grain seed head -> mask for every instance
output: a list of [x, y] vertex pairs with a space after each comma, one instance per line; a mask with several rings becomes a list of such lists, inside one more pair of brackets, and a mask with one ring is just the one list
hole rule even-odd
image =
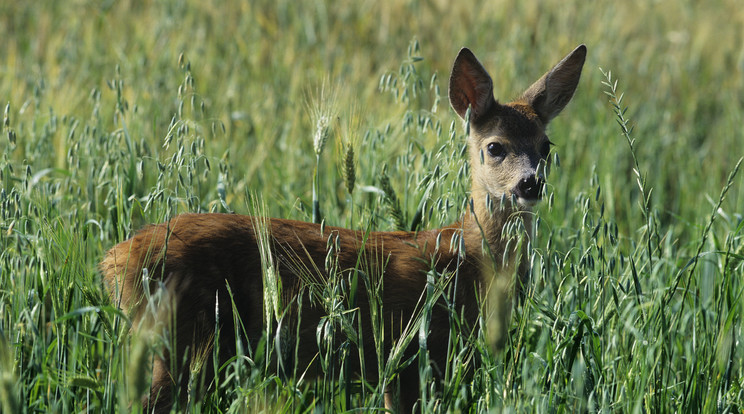
[[334, 87], [328, 87], [325, 80], [318, 90], [308, 98], [308, 105], [312, 121], [315, 125], [313, 137], [313, 147], [315, 154], [319, 157], [323, 150], [327, 141], [331, 137], [333, 130], [333, 124], [337, 114], [337, 109], [336, 105], [337, 97], [337, 89]]

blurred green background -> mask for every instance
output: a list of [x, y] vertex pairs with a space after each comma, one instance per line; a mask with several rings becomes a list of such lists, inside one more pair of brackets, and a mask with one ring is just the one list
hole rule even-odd
[[[736, 161], [744, 152], [738, 126], [742, 102], [744, 14], [736, 1], [521, 2], [501, 1], [451, 3], [442, 1], [296, 2], [278, 0], [242, 2], [178, 1], [59, 2], [9, 3], [1, 6], [0, 49], [4, 61], [0, 90], [11, 108], [11, 125], [22, 138], [10, 155], [39, 169], [48, 165], [49, 151], [41, 161], [34, 156], [35, 143], [25, 137], [39, 135], [50, 115], [74, 117], [83, 124], [98, 107], [103, 125], [111, 125], [117, 97], [106, 85], [113, 79], [122, 80], [132, 138], [156, 146], [162, 142], [179, 104], [178, 89], [185, 77], [178, 64], [181, 54], [189, 61], [194, 85], [179, 97], [205, 107], [192, 116], [205, 128], [218, 121], [227, 128], [223, 134], [206, 135], [208, 156], [219, 157], [229, 150], [236, 181], [265, 195], [289, 200], [307, 194], [311, 157], [307, 157], [313, 127], [306, 107], [307, 95], [324, 82], [337, 85], [339, 108], [356, 107], [363, 121], [358, 129], [383, 128], [387, 122], [398, 128], [400, 108], [390, 94], [379, 93], [380, 76], [397, 72], [413, 39], [421, 44], [416, 69], [427, 82], [433, 73], [442, 98], [433, 115], [446, 125], [455, 117], [446, 100], [449, 67], [460, 47], [470, 47], [493, 75], [497, 99], [510, 100], [577, 44], [584, 43], [590, 48], [583, 79], [574, 102], [552, 129], [565, 169], [553, 181], [568, 198], [585, 185], [594, 166], [623, 219], [631, 207], [635, 185], [625, 141], [619, 139], [602, 91], [600, 67], [614, 73], [627, 97], [628, 115], [636, 126], [638, 155], [667, 221], [691, 219], [708, 195], [715, 197]], [[46, 145], [55, 155], [54, 167], [69, 168], [64, 157], [70, 146], [69, 125], [57, 124]], [[386, 159], [407, 145], [408, 136], [398, 134], [381, 149], [386, 156], [361, 152], [358, 157]], [[432, 93], [427, 84], [408, 108], [431, 108]]]

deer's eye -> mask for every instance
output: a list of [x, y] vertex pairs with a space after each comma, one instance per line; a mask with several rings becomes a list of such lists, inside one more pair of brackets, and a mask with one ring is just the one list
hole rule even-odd
[[488, 144], [487, 149], [489, 156], [493, 158], [502, 158], [505, 156], [506, 152], [504, 146], [498, 143], [493, 142]]

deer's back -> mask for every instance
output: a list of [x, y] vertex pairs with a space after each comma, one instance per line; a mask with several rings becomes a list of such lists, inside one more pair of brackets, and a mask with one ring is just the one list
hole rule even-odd
[[[427, 282], [427, 273], [433, 267], [440, 272], [457, 270], [457, 254], [449, 251], [449, 242], [457, 227], [418, 233], [398, 232], [365, 232], [283, 219], [263, 219], [231, 214], [182, 214], [168, 222], [146, 227], [130, 239], [115, 246], [106, 254], [101, 267], [106, 285], [115, 303], [137, 316], [143, 307], [144, 273], [151, 279], [147, 285], [152, 292], [161, 282], [175, 297], [178, 328], [182, 337], [198, 337], [212, 335], [216, 321], [215, 310], [219, 309], [223, 325], [232, 325], [233, 302], [251, 340], [258, 340], [263, 331], [264, 291], [259, 243], [268, 243], [274, 265], [281, 278], [281, 303], [290, 308], [288, 326], [299, 331], [299, 338], [314, 345], [299, 347], [301, 360], [311, 360], [315, 354], [315, 332], [318, 322], [327, 312], [312, 301], [310, 284], [321, 290], [328, 281], [328, 266], [348, 284], [350, 272], [359, 271], [356, 303], [365, 341], [371, 341], [368, 289], [378, 287], [383, 299], [387, 340], [398, 335], [414, 314]], [[476, 272], [472, 262], [459, 263], [458, 301], [472, 320], [477, 314], [475, 291]], [[446, 332], [449, 327], [446, 314], [441, 309], [432, 316], [432, 331]], [[440, 232], [440, 248], [436, 250], [436, 240]], [[329, 247], [334, 257], [328, 260]], [[299, 309], [299, 295], [303, 298]]]

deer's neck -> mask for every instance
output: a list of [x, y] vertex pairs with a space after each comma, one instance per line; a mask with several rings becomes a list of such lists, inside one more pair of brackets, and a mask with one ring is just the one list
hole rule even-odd
[[[509, 201], [502, 206], [499, 200], [492, 200], [489, 204], [486, 190], [474, 185], [472, 192], [472, 203], [463, 220], [463, 229], [468, 254], [482, 255], [485, 262], [494, 260], [497, 268], [511, 267], [517, 258], [517, 247], [521, 244], [526, 246], [526, 242], [530, 235], [529, 230], [531, 226], [531, 214], [511, 206]], [[515, 225], [514, 231], [508, 231], [505, 227]], [[521, 219], [524, 226], [516, 224], [515, 219]], [[518, 229], [525, 229], [521, 233]]]
[[[531, 235], [531, 213], [511, 206], [510, 201], [500, 206], [500, 200], [492, 200], [492, 206], [486, 201], [486, 191], [475, 187], [472, 192], [472, 207], [465, 215], [462, 222], [467, 254], [471, 258], [474, 254], [479, 264], [480, 293], [483, 300], [481, 311], [487, 322], [486, 330], [488, 342], [496, 348], [504, 347], [514, 295], [521, 291], [527, 275], [527, 243]], [[514, 229], [507, 228], [514, 225]]]

